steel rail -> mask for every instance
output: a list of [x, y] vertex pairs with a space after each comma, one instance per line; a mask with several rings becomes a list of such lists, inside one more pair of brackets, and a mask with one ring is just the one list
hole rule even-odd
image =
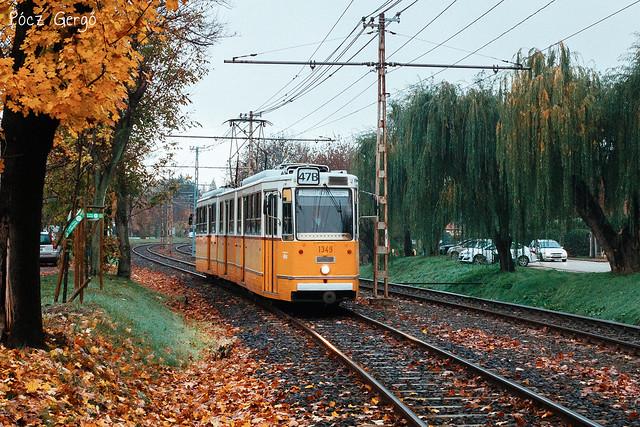
[[132, 252], [138, 256], [149, 261], [186, 273], [202, 278], [207, 278], [208, 276], [199, 273], [192, 270], [185, 269], [153, 258], [143, 254], [137, 250], [141, 248], [146, 248], [149, 252], [154, 253], [149, 251], [148, 247], [156, 244], [147, 244], [145, 245], [140, 245], [132, 248]]
[[[333, 354], [346, 366], [380, 394], [381, 398], [391, 404], [394, 408], [397, 414], [401, 415], [411, 426], [427, 427], [428, 425], [393, 393], [355, 362], [343, 353], [324, 337], [299, 320], [268, 304], [252, 298], [252, 301], [263, 308], [284, 319], [308, 334], [317, 342]], [[132, 250], [135, 254], [146, 260], [202, 278], [208, 278], [206, 276], [191, 270], [184, 269], [145, 255], [139, 252], [138, 249], [143, 248], [154, 255], [161, 258], [166, 258], [176, 262], [181, 261], [156, 252], [149, 249], [156, 244], [153, 244], [135, 246]]]
[[[589, 322], [606, 327], [618, 327], [640, 333], [640, 328], [630, 325], [557, 311], [517, 304], [475, 297], [444, 291], [421, 288], [403, 284], [389, 283], [389, 293], [412, 299], [430, 302], [442, 305], [465, 309], [485, 314], [489, 314], [537, 326], [552, 328], [556, 330], [588, 338], [595, 341], [609, 345], [613, 344], [619, 348], [628, 350], [633, 353], [640, 354], [640, 344], [621, 340], [616, 338], [566, 326], [560, 325], [551, 321], [547, 322], [478, 306], [459, 302], [441, 300], [427, 295], [432, 294], [452, 297], [471, 302], [475, 302], [507, 308], [514, 308], [544, 315], [551, 315], [563, 318]], [[394, 287], [401, 289], [409, 289], [424, 295], [417, 295], [392, 289]], [[372, 283], [372, 280], [360, 278], [360, 282]]]
[[[337, 357], [338, 359], [365, 382], [375, 389], [383, 399], [392, 405], [395, 409], [410, 425], [424, 427], [429, 426], [395, 394], [371, 375], [362, 367], [356, 362], [341, 351], [331, 342], [302, 321], [273, 307], [264, 307], [277, 314], [308, 334], [316, 341]], [[265, 306], [263, 303], [259, 305]]]
[[602, 427], [602, 425], [521, 385], [502, 376], [486, 369], [470, 361], [441, 348], [423, 341], [416, 337], [389, 325], [352, 310], [343, 308], [351, 316], [390, 332], [404, 340], [408, 341], [433, 353], [442, 358], [448, 359], [468, 370], [472, 371], [489, 381], [505, 389], [522, 397], [533, 401], [549, 410], [574, 426], [593, 427]]
[[148, 252], [153, 254], [154, 255], [164, 259], [170, 260], [173, 262], [179, 263], [181, 264], [190, 266], [195, 268], [195, 263], [193, 262], [183, 260], [176, 258], [163, 254], [160, 253], [151, 249], [153, 246], [157, 246], [157, 244], [150, 244], [147, 248]]
[[[192, 256], [191, 245], [192, 244], [177, 244], [175, 250], [180, 253], [185, 255]], [[190, 248], [188, 250], [184, 250], [185, 246], [186, 247]]]

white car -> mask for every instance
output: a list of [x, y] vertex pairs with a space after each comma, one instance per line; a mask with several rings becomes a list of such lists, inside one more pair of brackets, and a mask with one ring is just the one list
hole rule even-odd
[[538, 239], [532, 241], [530, 245], [532, 251], [540, 261], [559, 261], [566, 262], [568, 256], [566, 251], [557, 241], [548, 239]]
[[56, 247], [54, 243], [51, 238], [51, 236], [48, 232], [44, 231], [40, 233], [40, 253], [39, 258], [41, 264], [48, 263], [56, 264], [58, 260], [60, 253], [60, 249]]
[[491, 239], [478, 239], [469, 246], [465, 247], [459, 252], [458, 259], [460, 262], [481, 264], [491, 263], [488, 261], [493, 259], [492, 251], [493, 243]]
[[[463, 262], [479, 264], [491, 264], [499, 261], [499, 259], [495, 245], [492, 243], [479, 247], [467, 248], [460, 253], [458, 261]], [[530, 263], [536, 261], [536, 257], [532, 252], [529, 247], [518, 244], [516, 250], [516, 244], [512, 244], [511, 249], [511, 256], [518, 265], [524, 267]]]

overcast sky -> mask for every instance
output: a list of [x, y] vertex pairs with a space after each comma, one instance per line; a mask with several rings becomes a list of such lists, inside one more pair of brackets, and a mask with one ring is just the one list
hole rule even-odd
[[[230, 127], [224, 121], [252, 111], [259, 111], [272, 96], [271, 103], [285, 98], [293, 87], [311, 73], [310, 68], [290, 65], [258, 65], [224, 64], [223, 60], [242, 55], [258, 53], [254, 60], [308, 60], [316, 49], [313, 59], [321, 61], [342, 43], [352, 30], [357, 29], [348, 42], [355, 41], [343, 58], [343, 62], [362, 49], [351, 61], [377, 61], [377, 41], [369, 28], [355, 38], [363, 26], [357, 26], [363, 17], [375, 11], [386, 0], [327, 0], [323, 1], [265, 0], [228, 0], [230, 8], [219, 8], [218, 16], [231, 36], [222, 40], [210, 52], [210, 74], [192, 90], [192, 104], [189, 108], [193, 119], [203, 125], [187, 133], [194, 135], [225, 135]], [[533, 48], [545, 48], [629, 4], [633, 0], [502, 0], [417, 0], [403, 0], [386, 14], [389, 18], [410, 5], [400, 16], [400, 22], [388, 23], [387, 44], [387, 56], [392, 54], [448, 6], [446, 11], [423, 31], [391, 57], [388, 61], [424, 63], [454, 63], [533, 14], [529, 19], [460, 64], [497, 65], [502, 60], [512, 60], [519, 50], [526, 52]], [[344, 67], [316, 88], [290, 103], [261, 117], [272, 123], [266, 133], [311, 138], [320, 136], [339, 137], [349, 140], [355, 135], [375, 128], [376, 73], [366, 67]], [[621, 65], [639, 30], [640, 2], [615, 16], [568, 40], [567, 44], [584, 64], [603, 71]], [[473, 83], [479, 71], [467, 70], [448, 70], [408, 67], [395, 69], [387, 75], [387, 90], [393, 98], [401, 97], [408, 88], [421, 80], [450, 81], [465, 87]], [[201, 166], [224, 167], [229, 154], [229, 144], [203, 140], [181, 140], [175, 163], [182, 165], [194, 165], [194, 156], [190, 146], [216, 144], [217, 148], [201, 153]], [[200, 182], [208, 183], [214, 178], [219, 186], [224, 182], [224, 170], [200, 169]], [[496, 5], [497, 6], [474, 24], [438, 48], [432, 49]], [[193, 175], [193, 169], [176, 169], [176, 173]], [[317, 68], [313, 74], [318, 75], [323, 69]], [[286, 88], [274, 97], [278, 91], [287, 84]]]

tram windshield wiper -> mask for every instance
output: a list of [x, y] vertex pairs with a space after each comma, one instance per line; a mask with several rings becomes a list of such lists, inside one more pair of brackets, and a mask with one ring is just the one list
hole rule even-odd
[[323, 185], [329, 196], [333, 204], [336, 208], [338, 213], [340, 216], [340, 222], [342, 225], [343, 231], [347, 228], [347, 224], [345, 223], [345, 219], [343, 215], [343, 211], [341, 203], [341, 201], [337, 201], [328, 185], [326, 183]]

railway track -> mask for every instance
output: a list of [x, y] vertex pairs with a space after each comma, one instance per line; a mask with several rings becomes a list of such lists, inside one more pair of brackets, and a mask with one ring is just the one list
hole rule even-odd
[[[291, 323], [308, 334], [360, 377], [386, 401], [411, 425], [484, 425], [488, 423], [512, 425], [557, 425], [560, 419], [573, 426], [599, 426], [600, 424], [520, 385], [433, 345], [383, 323], [346, 309], [340, 309], [339, 318], [323, 316], [308, 318], [292, 315], [258, 299], [257, 303]], [[134, 248], [134, 252], [141, 257], [164, 266], [201, 277], [191, 262], [170, 257], [153, 250], [151, 245], [146, 245], [146, 254], [141, 253], [141, 247]]]
[[[389, 292], [395, 295], [417, 300], [465, 309], [529, 324], [553, 329], [572, 336], [581, 337], [593, 342], [614, 346], [621, 350], [635, 354], [640, 354], [640, 327], [568, 313], [555, 311], [522, 305], [479, 298], [443, 291], [421, 288], [405, 284], [389, 283]], [[372, 286], [372, 280], [360, 278], [361, 288], [370, 290]]]

